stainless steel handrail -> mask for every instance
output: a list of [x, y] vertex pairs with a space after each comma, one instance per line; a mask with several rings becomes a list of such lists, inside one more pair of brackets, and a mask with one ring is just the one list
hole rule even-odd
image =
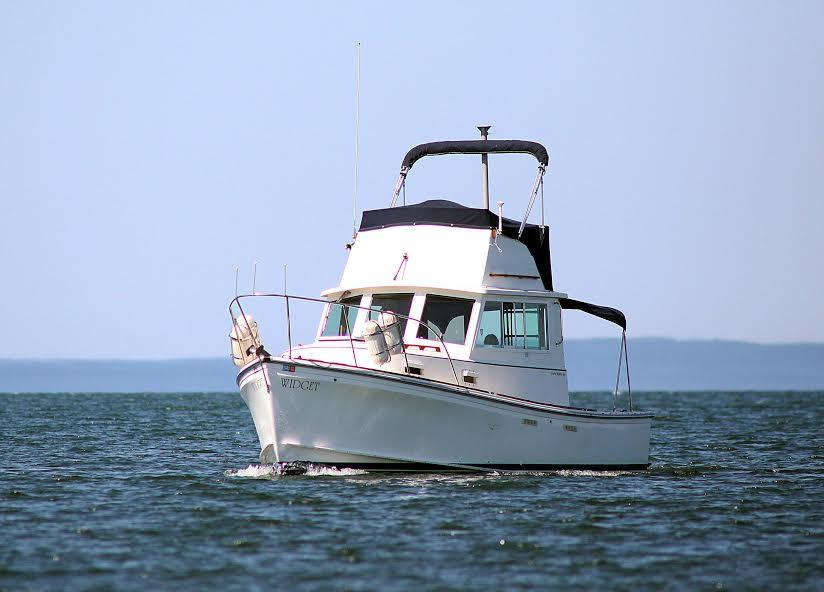
[[[343, 304], [339, 302], [318, 298], [272, 293], [265, 294], [241, 294], [232, 299], [228, 308], [233, 327], [237, 327], [237, 321], [232, 307], [236, 305], [247, 327], [249, 326], [247, 317], [241, 304], [241, 299], [256, 298], [282, 298], [286, 300], [287, 318], [287, 328], [289, 353], [286, 359], [292, 359], [291, 328], [291, 321], [288, 304], [290, 299], [294, 300], [336, 305], [376, 312], [384, 312], [379, 309], [351, 304]], [[443, 335], [437, 327], [425, 323], [418, 319], [392, 311], [395, 316], [414, 322], [419, 326], [423, 325], [435, 334], [449, 362], [457, 387], [462, 388], [455, 369], [453, 360], [443, 339]], [[349, 326], [348, 317], [345, 317], [350, 345], [352, 350], [355, 368], [372, 369], [358, 364], [354, 346], [352, 331]], [[406, 371], [408, 374], [409, 366], [405, 344], [403, 350]], [[261, 359], [260, 353], [256, 352], [259, 360]]]

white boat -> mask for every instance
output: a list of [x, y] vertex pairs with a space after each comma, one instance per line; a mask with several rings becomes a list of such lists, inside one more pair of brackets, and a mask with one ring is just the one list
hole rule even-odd
[[[562, 310], [577, 309], [616, 323], [624, 330], [620, 353], [626, 353], [626, 320], [620, 311], [571, 299], [553, 288], [547, 227], [544, 223], [543, 178], [549, 159], [546, 148], [535, 142], [485, 139], [429, 143], [413, 147], [404, 159], [390, 208], [365, 211], [339, 285], [314, 298], [282, 294], [246, 294], [235, 297], [229, 308], [233, 325], [230, 337], [241, 396], [249, 407], [259, 439], [261, 462], [301, 466], [307, 464], [385, 470], [543, 470], [554, 469], [637, 470], [649, 467], [650, 413], [627, 410], [593, 410], [570, 406], [562, 330]], [[440, 199], [399, 206], [409, 169], [423, 156], [459, 153], [483, 155], [483, 207], [473, 208]], [[488, 153], [531, 153], [540, 164], [523, 220], [503, 218], [501, 201], [496, 214], [489, 210], [487, 157]], [[265, 351], [251, 311], [254, 305], [284, 312], [289, 347], [278, 356]], [[307, 303], [323, 307], [314, 341], [307, 345], [292, 344], [292, 310]], [[526, 223], [540, 190], [541, 224]]]

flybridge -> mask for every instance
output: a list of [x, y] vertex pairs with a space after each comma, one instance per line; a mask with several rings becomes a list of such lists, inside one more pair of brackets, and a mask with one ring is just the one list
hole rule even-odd
[[[424, 225], [498, 229], [499, 234], [516, 240], [526, 246], [533, 259], [544, 289], [554, 292], [552, 276], [549, 240], [544, 214], [543, 178], [550, 159], [547, 149], [538, 142], [522, 140], [487, 140], [489, 126], [479, 126], [482, 138], [478, 140], [462, 140], [442, 141], [419, 144], [408, 151], [403, 160], [390, 208], [364, 211], [359, 231], [365, 231], [396, 226]], [[428, 200], [418, 204], [396, 206], [398, 199], [405, 186], [407, 174], [417, 161], [427, 156], [450, 155], [456, 154], [482, 155], [483, 208], [473, 208], [445, 200]], [[502, 202], [498, 202], [499, 211], [496, 217], [489, 209], [487, 154], [531, 154], [538, 162], [538, 171], [524, 216], [520, 222], [502, 216]], [[616, 324], [626, 331], [626, 318], [622, 312], [613, 308], [561, 297], [558, 303], [565, 309], [579, 310]], [[537, 225], [526, 223], [540, 188], [541, 194], [541, 223]], [[524, 275], [516, 277], [527, 279]]]
[[543, 288], [553, 292], [553, 287], [548, 233], [545, 227], [531, 224], [527, 224], [521, 229], [517, 221], [497, 216], [488, 210], [480, 208], [472, 208], [446, 200], [429, 200], [418, 204], [364, 211], [359, 231], [365, 231], [397, 226], [413, 226], [418, 225], [445, 226], [478, 229], [501, 229], [501, 235], [518, 241], [526, 246], [535, 263]]
[[[498, 218], [491, 212], [483, 209], [471, 208], [446, 200], [429, 200], [418, 204], [375, 210], [364, 211], [360, 228], [360, 232], [398, 226], [410, 226], [423, 225], [483, 229], [493, 229], [498, 225]], [[527, 247], [534, 260], [544, 288], [549, 291], [553, 291], [548, 234], [540, 226], [527, 224], [524, 232], [519, 238], [517, 234], [518, 222], [503, 217], [502, 235], [517, 240]], [[562, 309], [578, 310], [614, 323], [626, 331], [626, 318], [622, 312], [613, 308], [562, 297], [558, 299]]]

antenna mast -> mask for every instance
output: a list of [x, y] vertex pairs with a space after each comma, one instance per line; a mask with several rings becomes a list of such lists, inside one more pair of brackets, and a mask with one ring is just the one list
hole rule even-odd
[[[490, 205], [489, 200], [489, 188], [488, 165], [488, 153], [482, 153], [482, 186], [483, 208], [489, 210]], [[482, 126], [477, 126], [481, 134], [481, 140], [488, 140], [488, 132], [491, 126], [487, 125], [480, 125]]]
[[359, 124], [360, 70], [360, 41], [356, 46], [356, 98], [355, 121], [355, 148], [354, 171], [353, 213], [353, 239], [356, 235], [357, 215], [358, 184], [359, 182], [358, 176], [359, 170]]

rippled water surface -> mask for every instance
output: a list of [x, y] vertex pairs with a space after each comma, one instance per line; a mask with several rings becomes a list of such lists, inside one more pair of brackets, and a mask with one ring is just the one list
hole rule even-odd
[[[171, 589], [269, 590], [498, 589], [824, 589], [824, 393], [649, 393], [636, 396], [636, 402], [657, 414], [653, 427], [653, 468], [644, 474], [563, 472], [527, 474], [439, 475], [370, 474], [357, 471], [317, 471], [307, 476], [276, 477], [269, 468], [257, 465], [257, 441], [250, 417], [237, 394], [130, 394], [0, 395], [0, 590]], [[577, 404], [608, 404], [605, 396], [579, 395]]]

